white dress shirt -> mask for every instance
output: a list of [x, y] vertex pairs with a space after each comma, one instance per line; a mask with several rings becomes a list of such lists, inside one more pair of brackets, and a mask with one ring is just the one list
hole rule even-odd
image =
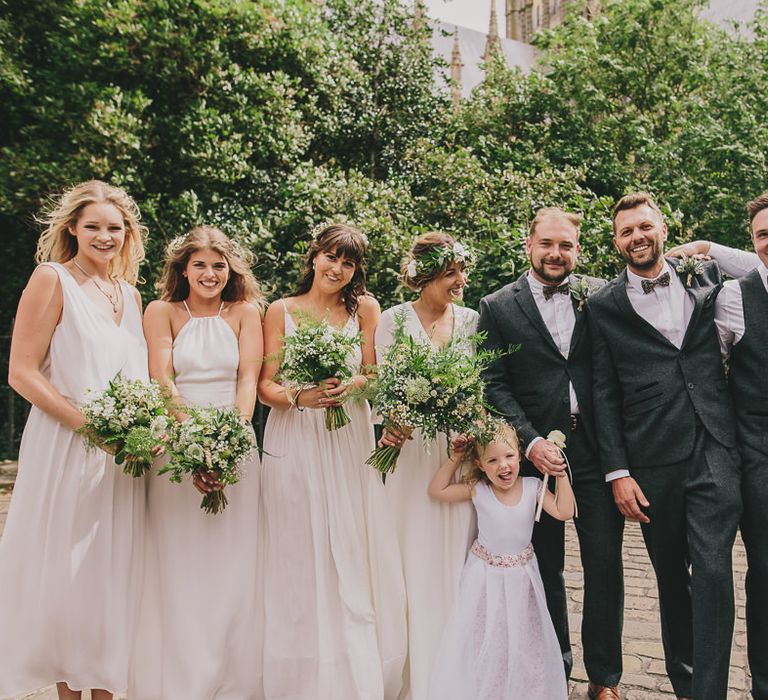
[[[529, 270], [527, 280], [534, 300], [544, 322], [555, 344], [563, 357], [567, 359], [569, 355], [571, 341], [576, 320], [571, 294], [556, 293], [549, 299], [544, 299], [544, 284], [535, 278]], [[573, 385], [569, 381], [570, 414], [579, 414], [578, 402]], [[533, 439], [526, 449], [526, 457], [529, 455], [531, 448], [544, 437], [538, 437]], [[567, 277], [559, 284], [568, 284], [571, 278]]]
[[[746, 331], [741, 288], [739, 282], [734, 279], [725, 283], [715, 302], [715, 320], [723, 358], [727, 359], [730, 355], [731, 350], [743, 337]], [[757, 266], [763, 286], [768, 290], [768, 269], [761, 261]]]

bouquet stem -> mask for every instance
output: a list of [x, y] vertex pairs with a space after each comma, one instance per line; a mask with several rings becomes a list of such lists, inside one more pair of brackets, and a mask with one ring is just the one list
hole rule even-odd
[[348, 414], [343, 406], [333, 406], [325, 409], [325, 424], [328, 431], [336, 430], [349, 424], [351, 420]]
[[366, 462], [366, 464], [373, 467], [383, 474], [393, 473], [396, 467], [397, 462], [401, 449], [393, 446], [384, 446], [382, 447], [376, 447]]
[[224, 493], [223, 489], [206, 493], [201, 502], [201, 506], [208, 514], [216, 514], [224, 510], [227, 505], [228, 501]]

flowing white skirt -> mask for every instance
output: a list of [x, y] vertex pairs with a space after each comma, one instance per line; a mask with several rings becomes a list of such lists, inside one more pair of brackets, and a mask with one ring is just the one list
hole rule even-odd
[[97, 688], [120, 692], [126, 689], [129, 657], [141, 586], [146, 480], [129, 477], [102, 450], [88, 450], [79, 436], [33, 406], [21, 441], [19, 470], [0, 547], [0, 698], [20, 695], [63, 680], [74, 690]]
[[528, 700], [567, 700], [567, 688], [560, 650], [548, 612], [543, 587], [535, 557], [524, 566], [508, 568], [493, 567], [470, 553], [462, 576], [459, 597], [446, 629], [432, 676], [429, 700], [510, 700], [521, 698]]
[[326, 431], [323, 410], [271, 410], [266, 427], [263, 466], [263, 494], [265, 550], [265, 614], [264, 681], [266, 698], [286, 700], [395, 700], [400, 692], [406, 651], [405, 600], [398, 547], [380, 475], [364, 463], [373, 447], [373, 433], [367, 404], [347, 402], [351, 423], [337, 431]]
[[131, 667], [129, 697], [136, 700], [261, 700], [263, 696], [260, 659], [263, 628], [260, 583], [262, 572], [258, 545], [260, 461], [255, 455], [242, 465], [243, 475], [238, 483], [227, 487], [225, 492], [229, 502], [223, 512], [210, 515], [200, 508], [202, 496], [188, 479], [180, 484], [170, 482], [167, 475], [150, 477], [146, 570], [140, 622]]
[[408, 691], [403, 700], [426, 700], [430, 676], [444, 629], [458, 593], [460, 579], [468, 550], [477, 533], [473, 503], [446, 504], [435, 501], [427, 495], [429, 482], [446, 457], [447, 439], [442, 434], [430, 444], [427, 452], [421, 432], [417, 430], [401, 451], [395, 472], [387, 476], [386, 489], [399, 541], [408, 605]]

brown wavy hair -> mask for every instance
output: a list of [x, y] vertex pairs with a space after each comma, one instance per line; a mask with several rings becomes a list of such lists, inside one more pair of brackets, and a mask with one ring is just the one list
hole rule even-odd
[[439, 231], [433, 231], [425, 234], [416, 239], [401, 267], [401, 283], [407, 288], [416, 292], [420, 291], [432, 281], [441, 277], [453, 261], [449, 259], [442, 267], [436, 267], [431, 270], [420, 273], [413, 277], [408, 274], [407, 268], [411, 260], [417, 260], [434, 248], [448, 248], [452, 249], [456, 241], [454, 237], [447, 233]]
[[186, 300], [190, 291], [188, 280], [183, 274], [191, 256], [198, 251], [209, 249], [222, 256], [229, 266], [229, 278], [221, 294], [222, 301], [231, 302], [245, 301], [253, 304], [263, 311], [265, 298], [251, 269], [252, 255], [220, 230], [209, 226], [200, 226], [194, 228], [185, 235], [172, 241], [167, 247], [165, 267], [157, 285], [162, 300], [172, 302]]
[[49, 208], [36, 220], [46, 226], [38, 241], [35, 259], [37, 263], [50, 261], [64, 263], [74, 258], [78, 251], [77, 238], [71, 233], [85, 207], [95, 203], [107, 203], [113, 205], [122, 216], [126, 234], [122, 248], [110, 263], [110, 274], [119, 277], [132, 284], [137, 283], [139, 267], [145, 255], [144, 242], [147, 228], [140, 224], [140, 212], [134, 200], [122, 189], [98, 180], [91, 180], [79, 184], [62, 193], [58, 198], [52, 199]]
[[343, 224], [330, 224], [322, 229], [311, 243], [304, 262], [304, 267], [296, 289], [287, 296], [293, 297], [308, 293], [314, 281], [314, 273], [313, 262], [318, 253], [334, 251], [336, 255], [341, 256], [355, 263], [355, 271], [351, 280], [341, 291], [342, 300], [349, 315], [355, 315], [361, 297], [367, 294], [366, 283], [366, 263], [365, 256], [368, 250], [368, 242], [366, 237], [359, 229]]

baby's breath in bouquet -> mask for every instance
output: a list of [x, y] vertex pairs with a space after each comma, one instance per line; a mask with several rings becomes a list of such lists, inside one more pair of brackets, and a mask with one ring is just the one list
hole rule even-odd
[[[352, 371], [348, 365], [349, 355], [361, 343], [359, 332], [353, 335], [335, 328], [326, 320], [318, 321], [305, 314], [299, 317], [295, 333], [285, 337], [278, 378], [284, 386], [291, 388], [308, 388], [320, 385], [325, 379], [336, 378], [343, 382], [352, 379]], [[350, 417], [342, 405], [325, 408], [325, 423], [327, 430], [335, 430], [350, 423]]]
[[[393, 343], [378, 366], [377, 377], [370, 395], [371, 404], [383, 418], [385, 428], [408, 435], [416, 428], [420, 429], [426, 441], [432, 441], [439, 432], [448, 435], [450, 431], [468, 433], [485, 414], [487, 408], [481, 374], [501, 353], [481, 351], [476, 354], [467, 354], [465, 343], [451, 342], [442, 349], [435, 348], [427, 341], [414, 340], [404, 329], [404, 316], [396, 319]], [[366, 462], [383, 473], [394, 472], [400, 451], [399, 447], [385, 446], [376, 448]], [[470, 340], [477, 343], [482, 337], [476, 336]]]
[[170, 457], [170, 461], [158, 470], [158, 474], [170, 473], [170, 480], [179, 484], [185, 475], [193, 475], [200, 471], [211, 472], [221, 485], [222, 489], [206, 493], [200, 505], [207, 513], [219, 513], [227, 506], [227, 499], [222, 487], [237, 483], [240, 477], [239, 463], [257, 448], [252, 429], [238, 414], [234, 409], [221, 409], [185, 407], [184, 411], [190, 416], [186, 420], [173, 422], [169, 430], [170, 438], [166, 451]]
[[161, 386], [154, 380], [148, 383], [138, 380], [129, 380], [119, 373], [99, 395], [85, 403], [81, 408], [87, 422], [80, 431], [89, 447], [106, 447], [114, 451], [116, 464], [122, 464], [125, 474], [140, 478], [149, 468], [153, 459], [153, 450], [162, 444], [169, 422], [165, 398]]

